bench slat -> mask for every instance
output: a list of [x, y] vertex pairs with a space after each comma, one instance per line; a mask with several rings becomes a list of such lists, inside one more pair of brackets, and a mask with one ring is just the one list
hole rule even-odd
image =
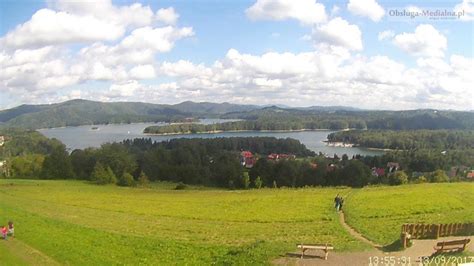
[[321, 246], [305, 245], [298, 245], [297, 247], [301, 249], [324, 249], [333, 250], [334, 248], [335, 247], [329, 246]]

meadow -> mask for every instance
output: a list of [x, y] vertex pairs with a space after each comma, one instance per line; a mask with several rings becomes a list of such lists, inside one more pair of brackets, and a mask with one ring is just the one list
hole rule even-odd
[[10, 244], [17, 241], [42, 253], [61, 264], [82, 265], [129, 264], [264, 264], [295, 250], [295, 244], [303, 242], [327, 242], [336, 246], [336, 251], [357, 251], [371, 249], [367, 245], [355, 239], [344, 230], [333, 207], [333, 199], [336, 194], [348, 195], [345, 208], [349, 224], [377, 243], [389, 243], [397, 239], [401, 223], [413, 221], [447, 222], [452, 221], [473, 221], [474, 207], [469, 203], [473, 201], [474, 183], [408, 185], [397, 187], [381, 187], [357, 189], [339, 188], [266, 189], [241, 191], [194, 188], [187, 190], [174, 190], [174, 185], [167, 183], [155, 184], [150, 188], [128, 188], [112, 186], [99, 186], [77, 181], [0, 180], [0, 221], [5, 223], [11, 219], [16, 224], [16, 240], [0, 242], [0, 255], [15, 264], [20, 264], [23, 256], [6, 251]]
[[346, 222], [369, 239], [377, 243], [384, 245], [388, 245], [399, 239], [400, 230], [403, 223], [449, 223], [474, 222], [474, 183], [448, 183], [438, 184], [430, 183], [428, 184], [417, 184], [389, 187], [367, 187], [353, 191], [349, 194], [345, 208]]

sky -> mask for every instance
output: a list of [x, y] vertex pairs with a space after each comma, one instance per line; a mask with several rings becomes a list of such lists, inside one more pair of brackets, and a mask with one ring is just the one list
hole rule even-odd
[[426, 108], [464, 110], [474, 110], [473, 92], [474, 86], [474, 0], [432, 1], [418, 1], [344, 0], [337, 1], [303, 0], [215, 0], [166, 1], [102, 0], [87, 1], [69, 0], [0, 0], [0, 110], [23, 104], [55, 103], [78, 98], [103, 101], [134, 101], [171, 104], [187, 101], [227, 102], [241, 104], [304, 106], [349, 106], [367, 109], [400, 110]]

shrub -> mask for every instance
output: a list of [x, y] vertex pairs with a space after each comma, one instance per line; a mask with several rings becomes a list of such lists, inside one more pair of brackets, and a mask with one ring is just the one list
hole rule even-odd
[[389, 184], [392, 185], [399, 185], [408, 183], [408, 178], [407, 174], [403, 171], [396, 171], [395, 173], [389, 176]]
[[243, 178], [242, 179], [243, 185], [245, 189], [248, 189], [250, 185], [250, 178], [248, 172], [244, 172], [243, 174]]
[[260, 189], [262, 187], [263, 183], [263, 182], [260, 176], [257, 176], [257, 177], [254, 182], [255, 188]]
[[432, 174], [431, 178], [431, 182], [439, 183], [444, 182], [449, 182], [449, 178], [446, 174], [445, 171], [441, 170], [437, 170]]
[[183, 190], [187, 188], [187, 187], [184, 183], [180, 182], [176, 185], [175, 190]]
[[104, 168], [101, 163], [96, 163], [96, 164], [92, 173], [91, 180], [97, 184], [103, 185], [108, 184], [114, 184], [118, 181], [117, 180], [113, 172], [110, 167], [108, 167]]
[[138, 180], [138, 184], [143, 187], [145, 187], [149, 186], [149, 177], [142, 171], [139, 176]]
[[132, 175], [128, 173], [124, 173], [119, 179], [117, 185], [122, 186], [133, 186], [135, 183], [134, 179]]

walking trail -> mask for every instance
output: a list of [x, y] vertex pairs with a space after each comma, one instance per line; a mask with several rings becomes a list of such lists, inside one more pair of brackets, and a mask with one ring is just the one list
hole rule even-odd
[[[407, 262], [408, 259], [411, 265], [421, 265], [422, 257], [430, 256], [434, 252], [433, 248], [437, 242], [459, 239], [470, 238], [472, 243], [474, 237], [448, 237], [436, 239], [424, 240], [412, 240], [412, 246], [402, 251], [388, 252], [384, 252], [382, 246], [366, 238], [345, 222], [345, 216], [342, 210], [339, 214], [339, 220], [344, 229], [352, 236], [360, 241], [372, 246], [372, 250], [361, 252], [330, 252], [327, 260], [324, 260], [324, 251], [309, 250], [305, 252], [305, 258], [301, 260], [301, 252], [297, 251], [289, 253], [284, 257], [274, 260], [273, 263], [279, 265], [318, 265], [343, 266], [347, 265], [354, 266], [363, 265], [365, 266], [370, 265], [370, 257], [375, 264], [374, 257], [378, 257], [379, 263], [383, 262], [384, 257], [392, 257], [399, 262]], [[472, 244], [466, 247], [467, 252], [474, 253], [474, 245]]]
[[0, 245], [3, 245], [10, 254], [22, 261], [26, 264], [29, 265], [47, 266], [52, 265], [50, 266], [61, 265], [50, 257], [38, 250], [15, 238], [10, 238], [6, 241], [0, 241]]

